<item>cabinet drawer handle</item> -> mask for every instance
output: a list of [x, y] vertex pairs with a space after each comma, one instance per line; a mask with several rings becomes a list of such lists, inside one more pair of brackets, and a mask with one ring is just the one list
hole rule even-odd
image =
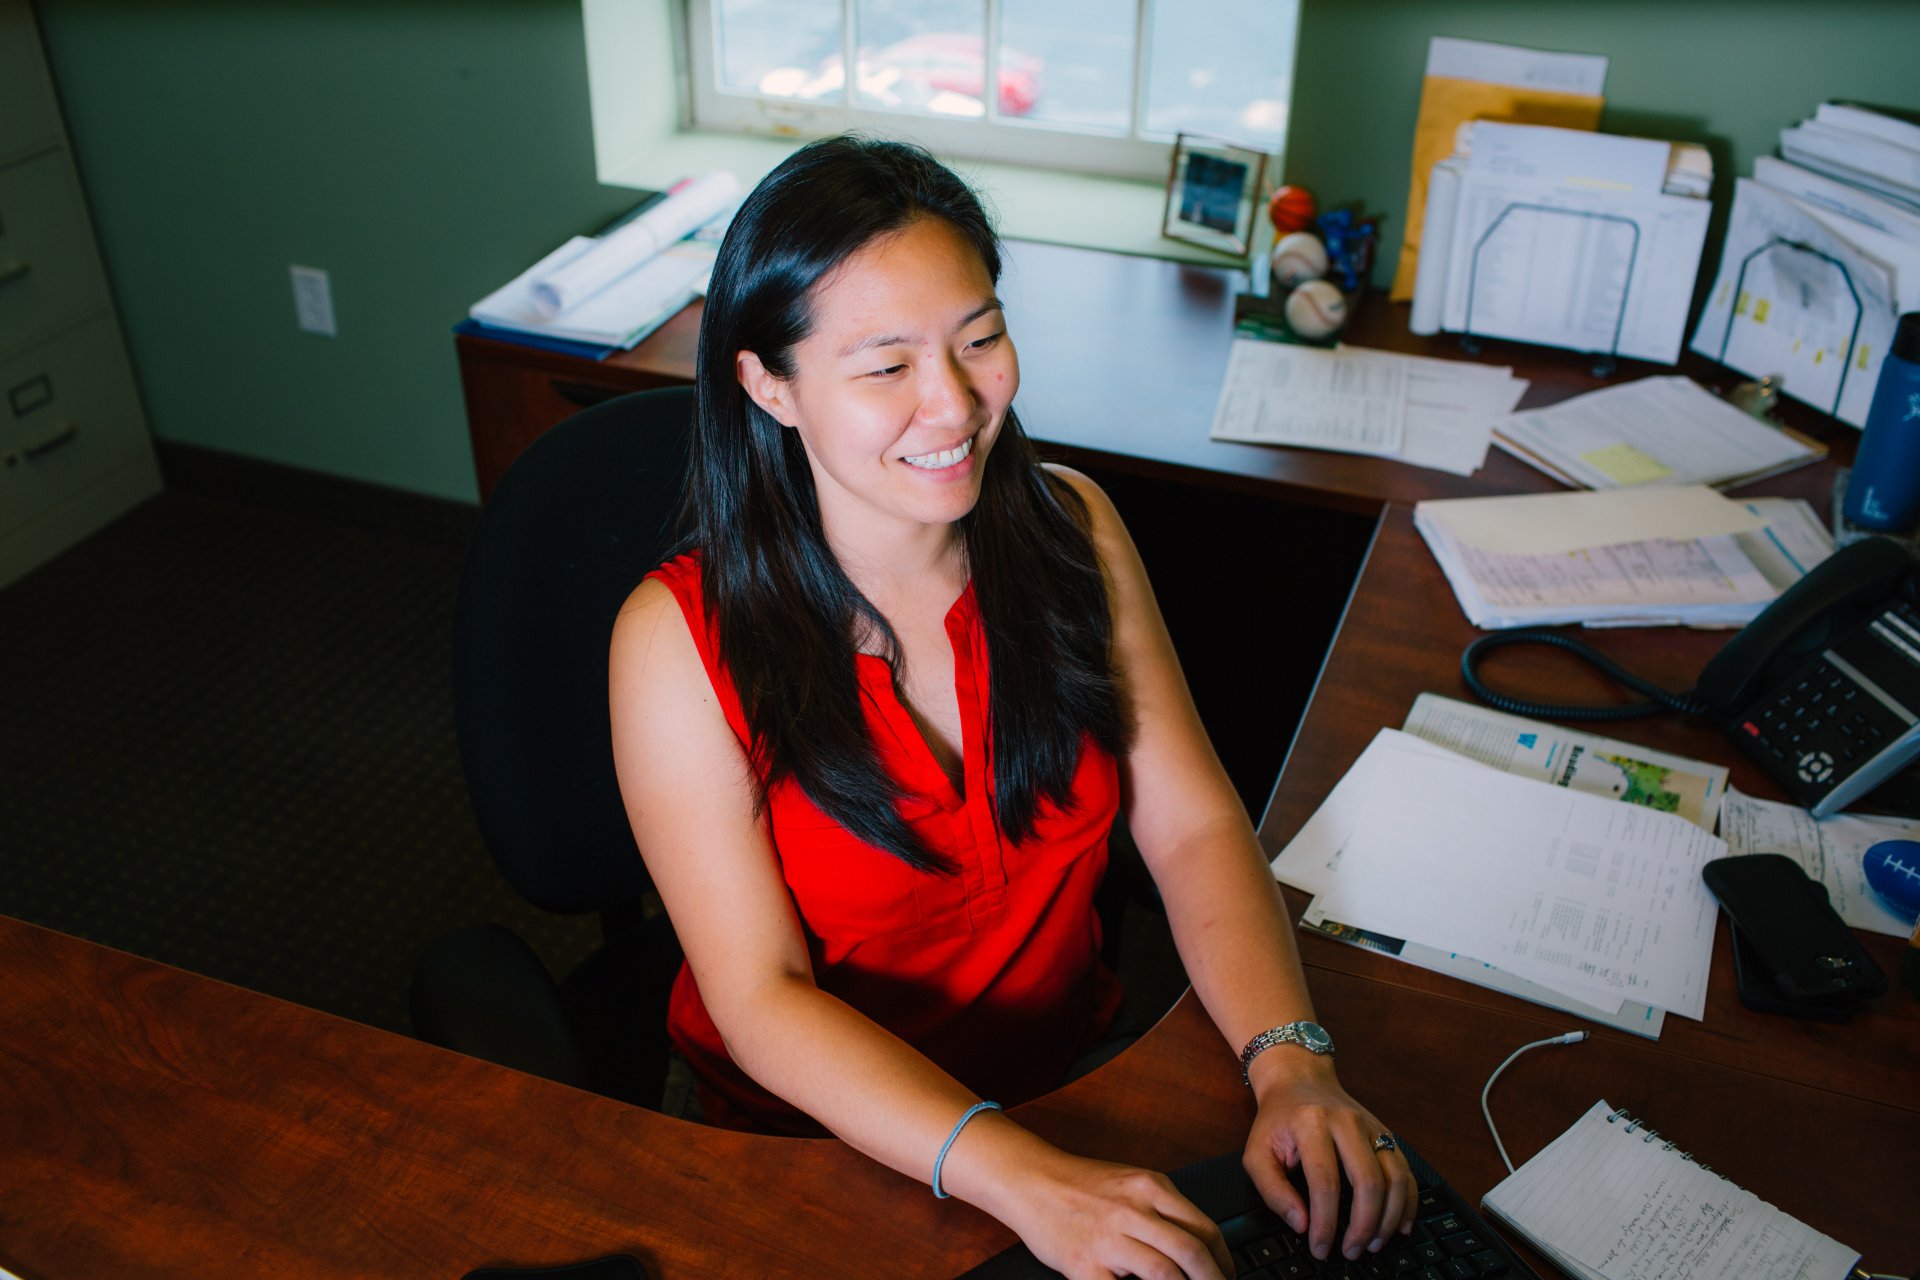
[[581, 382], [552, 379], [551, 385], [555, 393], [577, 406], [584, 408], [591, 407], [624, 394], [625, 390]]
[[13, 259], [5, 262], [0, 262], [0, 285], [4, 285], [20, 280], [30, 272], [30, 263], [23, 259]]
[[78, 423], [68, 422], [59, 425], [37, 439], [22, 446], [21, 455], [30, 460], [39, 458], [70, 442], [77, 436]]

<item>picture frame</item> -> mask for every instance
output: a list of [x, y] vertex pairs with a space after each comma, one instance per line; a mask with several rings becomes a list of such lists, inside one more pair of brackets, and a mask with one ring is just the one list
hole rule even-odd
[[1242, 258], [1249, 257], [1267, 159], [1266, 153], [1217, 138], [1182, 132], [1176, 135], [1170, 166], [1162, 230], [1162, 236]]

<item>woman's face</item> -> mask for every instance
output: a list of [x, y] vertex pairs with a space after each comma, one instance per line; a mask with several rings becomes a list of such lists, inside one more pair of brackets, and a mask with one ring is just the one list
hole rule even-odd
[[753, 353], [741, 353], [738, 373], [747, 392], [777, 420], [798, 432], [810, 462], [823, 520], [834, 538], [893, 538], [910, 526], [951, 525], [977, 502], [984, 464], [1018, 385], [1018, 363], [987, 269], [972, 246], [946, 220], [923, 216], [901, 230], [868, 243], [815, 285], [811, 298], [812, 331], [792, 352], [794, 375], [785, 381], [770, 376]]

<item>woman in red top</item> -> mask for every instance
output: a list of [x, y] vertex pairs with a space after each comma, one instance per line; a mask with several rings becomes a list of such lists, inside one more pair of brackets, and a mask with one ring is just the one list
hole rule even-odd
[[[1113, 1019], [1120, 993], [1101, 964], [1094, 903], [1114, 814], [1123, 810], [1161, 894], [1187, 971], [1211, 1017], [1246, 1062], [1258, 1105], [1245, 1163], [1266, 1198], [1323, 1257], [1336, 1245], [1351, 1258], [1411, 1226], [1413, 1178], [1378, 1121], [1341, 1090], [1312, 1012], [1281, 901], [1247, 819], [1200, 726], [1136, 552], [1107, 497], [1083, 475], [1040, 466], [1012, 411], [1019, 366], [998, 299], [999, 245], [973, 193], [917, 147], [840, 137], [801, 148], [749, 195], [721, 248], [702, 323], [686, 553], [648, 577], [621, 612], [610, 651], [615, 761], [634, 831], [687, 954], [669, 1015], [674, 1041], [696, 1070], [710, 1118], [788, 1132], [816, 1122], [879, 1161], [989, 1211], [1067, 1276], [1231, 1274], [1217, 1228], [1157, 1175], [1071, 1156], [980, 1104], [1041, 1094]], [[1355, 1191], [1348, 1233], [1333, 1241], [1342, 1171]], [[1284, 1177], [1288, 1165], [1305, 1165], [1305, 1201]]]

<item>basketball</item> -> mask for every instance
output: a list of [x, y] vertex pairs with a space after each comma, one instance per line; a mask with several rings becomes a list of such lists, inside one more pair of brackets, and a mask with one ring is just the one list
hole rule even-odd
[[1330, 265], [1326, 249], [1318, 237], [1307, 231], [1296, 231], [1283, 236], [1274, 245], [1271, 256], [1273, 281], [1278, 288], [1290, 288], [1324, 275]]
[[1328, 280], [1313, 279], [1300, 284], [1287, 298], [1284, 309], [1286, 320], [1295, 333], [1303, 338], [1318, 339], [1330, 336], [1342, 328], [1348, 316], [1346, 297], [1337, 286]]
[[1269, 202], [1269, 217], [1276, 232], [1282, 235], [1303, 230], [1310, 226], [1317, 211], [1316, 203], [1311, 193], [1303, 187], [1283, 185], [1274, 189]]

